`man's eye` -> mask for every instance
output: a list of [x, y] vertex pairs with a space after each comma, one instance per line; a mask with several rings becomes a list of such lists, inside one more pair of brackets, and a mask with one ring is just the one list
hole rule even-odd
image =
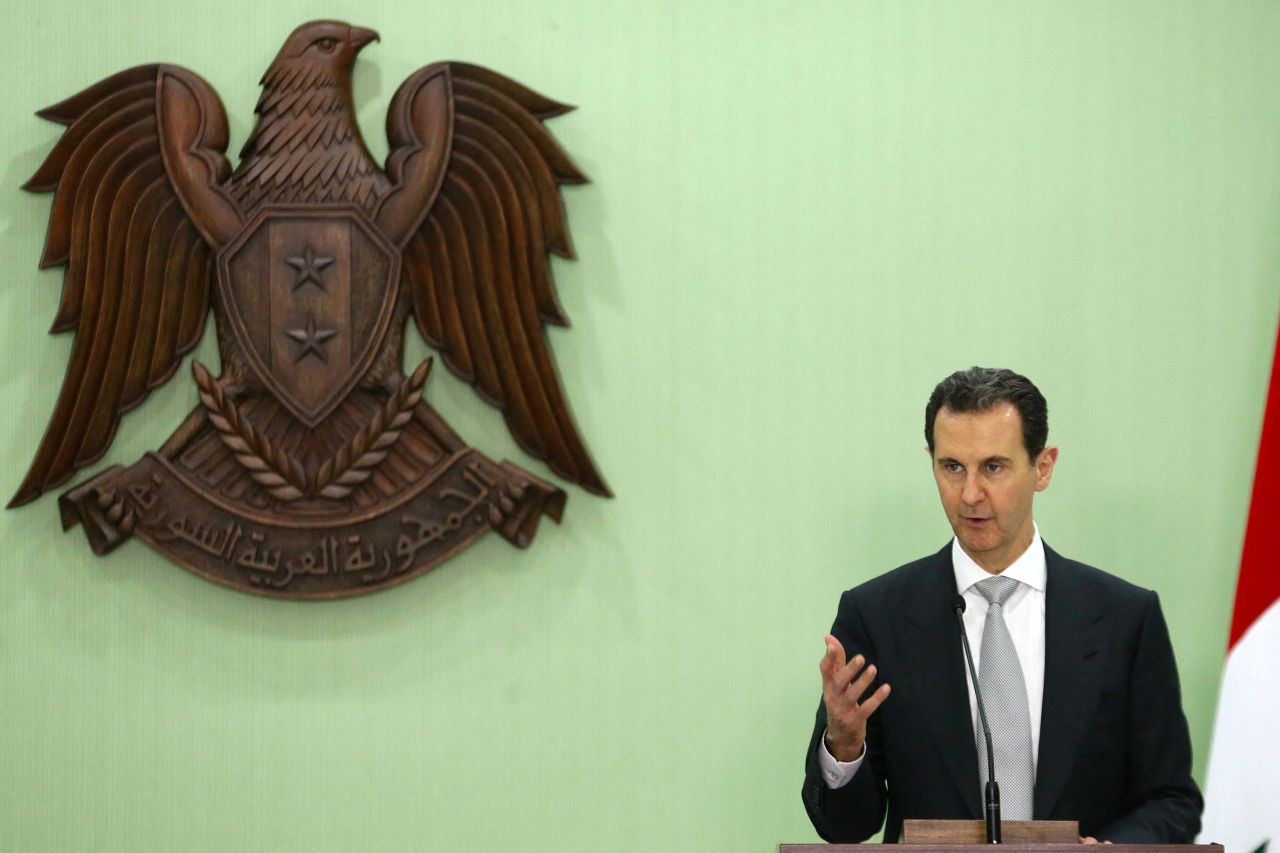
[[996, 463], [988, 463], [986, 467], [989, 474], [990, 473], [999, 473], [1004, 467]]
[[951, 462], [944, 466], [946, 471], [953, 473], [957, 473], [962, 470], [962, 466], [959, 463]]

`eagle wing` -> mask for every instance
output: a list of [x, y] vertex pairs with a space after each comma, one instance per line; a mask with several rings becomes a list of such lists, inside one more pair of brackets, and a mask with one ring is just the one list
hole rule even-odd
[[557, 186], [587, 181], [541, 123], [572, 108], [550, 100], [497, 73], [472, 65], [450, 61], [425, 67], [406, 80], [394, 95], [386, 124], [391, 150], [385, 171], [394, 186], [375, 215], [380, 227], [403, 247], [402, 279], [412, 295], [412, 310], [422, 336], [439, 349], [450, 370], [473, 385], [482, 398], [501, 409], [513, 436], [525, 451], [546, 461], [554, 472], [600, 495], [611, 494], [580, 436], [561, 387], [543, 324], [567, 325], [553, 285], [547, 252], [574, 257]]
[[53, 195], [49, 227], [40, 267], [65, 266], [62, 295], [52, 332], [75, 331], [69, 363], [51, 419], [29, 470], [9, 506], [23, 505], [70, 478], [74, 471], [101, 458], [111, 444], [122, 415], [173, 375], [183, 355], [197, 344], [205, 327], [216, 250], [238, 230], [239, 212], [219, 188], [228, 175], [226, 115], [214, 91], [199, 77], [175, 66], [147, 65], [120, 72], [37, 114], [68, 127], [25, 189]]

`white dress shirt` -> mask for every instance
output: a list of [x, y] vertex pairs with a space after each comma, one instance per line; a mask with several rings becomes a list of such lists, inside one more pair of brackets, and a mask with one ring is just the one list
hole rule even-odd
[[[1044, 673], [1046, 568], [1043, 544], [1037, 527], [1033, 527], [1033, 539], [1025, 552], [1000, 574], [1019, 581], [1019, 586], [1004, 605], [1005, 622], [1013, 640], [1026, 685], [1030, 716], [1033, 770], [1038, 767], [1038, 750], [1043, 702]], [[992, 576], [965, 553], [957, 541], [953, 539], [951, 553], [957, 589], [965, 598], [966, 609], [963, 617], [976, 668], [981, 666], [981, 639], [989, 604], [976, 587], [976, 583]], [[826, 785], [833, 789], [842, 787], [856, 774], [866, 754], [865, 745], [861, 756], [850, 762], [839, 762], [825, 746], [825, 734], [819, 743], [818, 760]], [[965, 673], [968, 687], [971, 719], [977, 721], [978, 715], [974, 687], [966, 664]]]

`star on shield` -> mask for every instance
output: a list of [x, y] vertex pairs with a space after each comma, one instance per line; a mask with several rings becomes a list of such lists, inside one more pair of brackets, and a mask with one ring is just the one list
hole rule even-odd
[[323, 362], [328, 362], [323, 346], [326, 341], [338, 334], [337, 330], [317, 328], [314, 312], [308, 312], [305, 329], [286, 329], [285, 334], [303, 346], [296, 357], [294, 362], [299, 362], [309, 354], [313, 354]]
[[288, 264], [298, 271], [298, 279], [294, 282], [292, 290], [296, 290], [309, 282], [322, 290], [326, 290], [319, 273], [333, 262], [334, 258], [317, 255], [312, 245], [308, 242], [301, 256], [290, 256], [285, 259]]

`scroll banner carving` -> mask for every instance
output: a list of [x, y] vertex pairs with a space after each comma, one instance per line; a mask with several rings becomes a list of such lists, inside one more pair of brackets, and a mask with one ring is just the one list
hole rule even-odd
[[215, 499], [164, 458], [152, 453], [128, 468], [114, 467], [63, 496], [60, 501], [64, 529], [83, 523], [95, 554], [107, 554], [133, 533], [161, 552], [211, 581], [235, 588], [307, 599], [335, 598], [396, 584], [428, 571], [492, 528], [521, 548], [531, 543], [543, 512], [559, 521], [564, 502], [563, 492], [509, 464], [498, 466], [471, 449], [447, 459], [435, 476], [364, 517], [339, 519], [326, 524], [277, 513], [255, 512]]
[[257, 120], [234, 171], [226, 155], [228, 124], [218, 94], [198, 75], [174, 65], [143, 65], [120, 72], [39, 113], [67, 128], [25, 189], [54, 195], [41, 267], [66, 266], [62, 297], [53, 329], [75, 334], [68, 368], [45, 435], [10, 507], [32, 502], [104, 456], [126, 414], [174, 375], [214, 314], [221, 366], [192, 365], [199, 404], [158, 451], [127, 467], [112, 467], [60, 497], [64, 528], [82, 525], [96, 554], [107, 554], [133, 535], [184, 567], [216, 583], [258, 594], [305, 599], [335, 598], [392, 586], [427, 571], [493, 528], [520, 548], [530, 545], [543, 514], [560, 522], [566, 497], [561, 489], [509, 463], [497, 463], [465, 444], [428, 401], [430, 360], [404, 374], [404, 336], [410, 324], [438, 351], [445, 366], [498, 408], [518, 445], [560, 476], [602, 497], [611, 494], [580, 436], [556, 371], [544, 326], [567, 324], [552, 282], [549, 254], [573, 258], [559, 187], [586, 181], [543, 123], [572, 109], [488, 69], [457, 62], [429, 64], [408, 77], [393, 96], [387, 121], [390, 152], [384, 165], [372, 160], [356, 121], [350, 81], [357, 55], [379, 36], [344, 22], [321, 20], [297, 27], [262, 77]]

